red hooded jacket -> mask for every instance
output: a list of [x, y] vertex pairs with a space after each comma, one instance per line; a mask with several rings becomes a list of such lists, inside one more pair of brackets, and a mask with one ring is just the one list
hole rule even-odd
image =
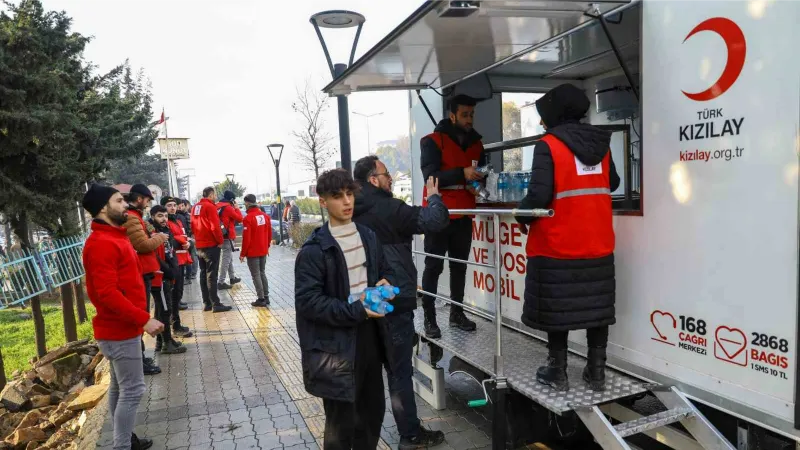
[[228, 232], [227, 239], [234, 240], [237, 238], [235, 230], [236, 223], [243, 223], [243, 217], [241, 211], [230, 203], [226, 201], [224, 202], [219, 202], [217, 205], [218, 210], [222, 209], [221, 217], [223, 225], [227, 228]]
[[271, 218], [264, 213], [258, 206], [253, 206], [247, 209], [247, 214], [243, 221], [243, 237], [241, 249], [241, 257], [260, 257], [268, 255], [270, 243], [272, 239], [272, 233]]
[[146, 296], [140, 261], [128, 238], [124, 228], [110, 225], [100, 221], [93, 221], [91, 225], [92, 232], [84, 243], [83, 260], [86, 276], [87, 292], [91, 303], [95, 306], [97, 313], [92, 321], [95, 339], [117, 341], [135, 338], [142, 335], [144, 326], [150, 318], [150, 314], [146, 311]]
[[223, 242], [222, 232], [220, 226], [220, 219], [217, 212], [217, 207], [210, 199], [204, 198], [192, 207], [191, 214], [191, 226], [195, 239], [195, 244], [197, 249], [202, 249], [220, 246]]

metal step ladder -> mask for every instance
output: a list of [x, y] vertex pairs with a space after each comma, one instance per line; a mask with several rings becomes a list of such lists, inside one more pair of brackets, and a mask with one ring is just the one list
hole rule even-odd
[[[575, 412], [592, 434], [599, 445], [605, 450], [633, 450], [634, 446], [625, 441], [626, 437], [642, 433], [653, 437], [652, 430], [661, 429], [670, 431], [665, 433], [659, 433], [658, 440], [667, 445], [681, 450], [691, 448], [711, 450], [735, 450], [734, 446], [711, 424], [676, 387], [658, 387], [650, 390], [668, 410], [647, 416], [639, 417], [612, 426], [606, 415], [609, 409], [599, 405], [575, 408]], [[685, 427], [693, 437], [694, 441], [680, 431], [665, 427], [678, 422]]]

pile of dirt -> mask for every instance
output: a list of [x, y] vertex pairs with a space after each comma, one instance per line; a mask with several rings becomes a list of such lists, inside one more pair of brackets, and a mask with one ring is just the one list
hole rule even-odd
[[0, 393], [0, 450], [31, 450], [35, 449], [58, 450], [77, 449], [76, 441], [92, 410], [105, 397], [110, 381], [110, 366], [94, 343], [83, 340], [65, 345], [32, 362], [32, 368], [23, 373], [17, 373]]

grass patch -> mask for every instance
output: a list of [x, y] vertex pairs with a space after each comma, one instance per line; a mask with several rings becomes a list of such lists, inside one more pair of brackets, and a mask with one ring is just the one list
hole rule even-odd
[[[36, 349], [34, 325], [30, 308], [13, 308], [0, 310], [0, 344], [5, 372], [8, 379], [15, 370], [25, 370], [29, 368], [29, 360], [36, 356]], [[62, 312], [60, 306], [51, 306], [42, 304], [42, 311], [44, 316], [46, 337], [46, 345], [48, 350], [54, 349], [66, 343], [63, 324]], [[96, 314], [94, 307], [87, 301], [86, 305], [88, 320], [82, 324], [78, 323], [78, 339], [93, 338], [93, 332], [91, 320]]]

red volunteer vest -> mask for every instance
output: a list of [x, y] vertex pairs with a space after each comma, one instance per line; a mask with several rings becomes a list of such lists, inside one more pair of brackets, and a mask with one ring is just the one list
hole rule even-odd
[[612, 221], [612, 203], [610, 193], [610, 152], [603, 159], [601, 163], [595, 166], [587, 166], [580, 162], [564, 143], [552, 135], [548, 134], [541, 139], [550, 147], [554, 168], [554, 190], [552, 204], [554, 217], [537, 219], [532, 223], [528, 236], [526, 251], [528, 257], [542, 256], [560, 259], [587, 259], [607, 256], [614, 252], [615, 238]]
[[[442, 155], [440, 171], [444, 171], [457, 168], [469, 167], [473, 165], [472, 161], [478, 161], [483, 150], [483, 145], [479, 139], [464, 151], [461, 146], [444, 133], [434, 132], [427, 136], [431, 138], [439, 145]], [[476, 197], [468, 191], [465, 184], [443, 187], [439, 188], [444, 204], [450, 209], [476, 209]], [[427, 187], [423, 186], [423, 206], [427, 206]], [[451, 219], [459, 218], [463, 215], [450, 215]], [[428, 180], [423, 180], [424, 184]]]

